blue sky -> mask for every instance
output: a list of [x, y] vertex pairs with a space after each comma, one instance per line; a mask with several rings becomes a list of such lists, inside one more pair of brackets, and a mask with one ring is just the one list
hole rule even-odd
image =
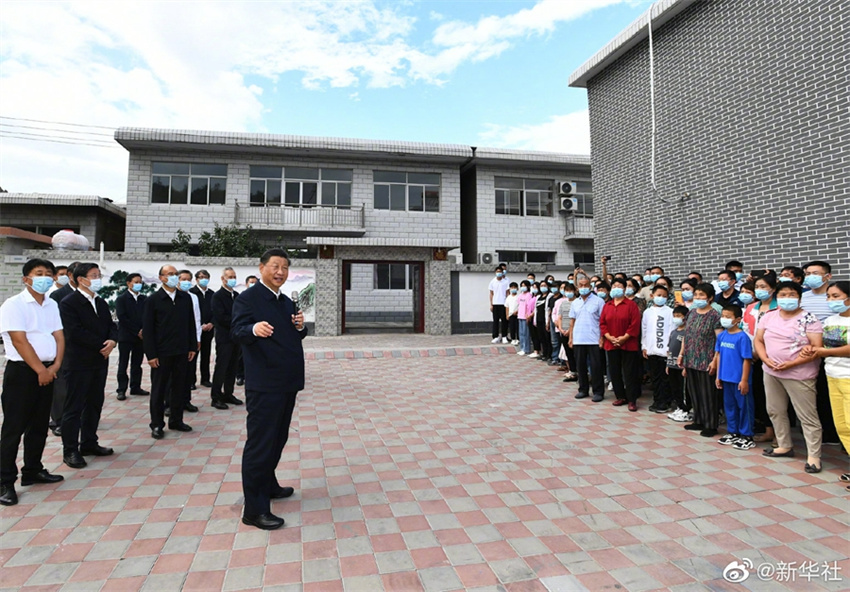
[[[587, 154], [589, 150], [586, 91], [567, 87], [568, 75], [647, 9], [650, 3], [633, 0], [446, 1], [244, 2], [195, 3], [183, 2], [21, 2], [6, 0], [0, 34], [0, 186], [11, 191], [102, 195], [123, 202], [126, 194], [126, 152], [110, 141], [111, 127], [135, 126], [423, 141]], [[92, 128], [21, 121], [25, 119], [74, 123]], [[63, 138], [70, 144], [40, 141], [31, 136]], [[79, 145], [83, 139], [98, 146]]]

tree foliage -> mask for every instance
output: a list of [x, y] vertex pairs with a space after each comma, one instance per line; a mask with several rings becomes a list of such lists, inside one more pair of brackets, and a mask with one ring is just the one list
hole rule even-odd
[[198, 255], [208, 257], [260, 257], [267, 248], [256, 238], [250, 225], [243, 228], [234, 225], [222, 226], [216, 223], [212, 233], [205, 231], [200, 235], [196, 250], [191, 243], [191, 235], [179, 228], [175, 237], [171, 242], [173, 251], [179, 252], [192, 253], [197, 250]]

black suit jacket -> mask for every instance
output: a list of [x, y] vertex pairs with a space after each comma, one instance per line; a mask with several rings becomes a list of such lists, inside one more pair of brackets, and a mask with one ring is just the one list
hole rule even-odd
[[[308, 330], [296, 331], [291, 317], [295, 312], [294, 303], [282, 293], [279, 298], [261, 283], [248, 290], [243, 291], [233, 303], [231, 335], [235, 341], [241, 344], [245, 367], [246, 389], [262, 392], [294, 392], [304, 389], [305, 364], [302, 342]], [[253, 333], [254, 324], [265, 320], [275, 328], [272, 337], [258, 338]]]
[[107, 303], [101, 298], [95, 298], [97, 313], [90, 302], [82, 293], [75, 291], [62, 300], [59, 306], [65, 337], [65, 359], [69, 363], [65, 367], [72, 370], [95, 369], [107, 364], [108, 360], [101, 355], [100, 351], [107, 340], [118, 341], [118, 330], [113, 320]]
[[194, 286], [189, 291], [193, 293], [198, 297], [201, 316], [201, 324], [205, 324], [213, 322], [212, 311], [212, 303], [216, 292], [209, 288], [205, 292], [199, 286]]
[[155, 359], [164, 356], [187, 355], [191, 351], [197, 351], [194, 310], [191, 298], [187, 293], [177, 290], [173, 301], [165, 289], [161, 288], [148, 298], [145, 304], [143, 320], [143, 340], [145, 354], [148, 360]]
[[119, 342], [128, 342], [133, 343], [139, 340], [138, 333], [142, 330], [143, 324], [144, 309], [147, 296], [143, 295], [134, 298], [128, 289], [126, 290], [117, 297], [115, 302], [116, 314], [119, 325]]
[[59, 304], [65, 297], [76, 291], [69, 285], [65, 285], [51, 293], [50, 296], [53, 299]]
[[223, 288], [214, 293], [211, 306], [213, 322], [215, 326], [215, 339], [217, 344], [229, 344], [233, 342], [231, 335], [232, 308], [235, 299], [238, 295], [236, 291], [231, 292]]

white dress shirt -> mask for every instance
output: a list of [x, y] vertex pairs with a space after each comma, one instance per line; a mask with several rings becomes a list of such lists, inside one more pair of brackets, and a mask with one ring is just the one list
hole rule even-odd
[[57, 303], [52, 299], [45, 296], [41, 305], [37, 302], [27, 288], [20, 293], [6, 300], [0, 307], [0, 332], [4, 340], [6, 358], [11, 361], [22, 362], [23, 358], [14, 347], [9, 332], [25, 331], [27, 339], [42, 362], [53, 361], [57, 354], [56, 342], [53, 333], [63, 328]]

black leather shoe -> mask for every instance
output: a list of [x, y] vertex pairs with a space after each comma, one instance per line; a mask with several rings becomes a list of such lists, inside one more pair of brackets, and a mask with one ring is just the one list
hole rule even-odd
[[64, 480], [64, 476], [50, 474], [47, 470], [43, 470], [33, 475], [21, 475], [21, 485], [26, 486], [38, 483], [43, 483], [47, 484], [60, 482]]
[[145, 396], [149, 396], [150, 392], [146, 390], [142, 389], [133, 389], [130, 391], [130, 395]]
[[201, 381], [201, 386], [205, 387], [206, 388], [210, 388], [212, 387], [212, 383], [209, 381]]
[[267, 513], [256, 516], [243, 515], [242, 520], [244, 524], [256, 527], [265, 530], [275, 530], [285, 525], [285, 520], [270, 513]]
[[168, 427], [169, 430], [184, 432], [192, 432], [192, 427], [182, 422], [178, 424], [169, 424]]
[[162, 428], [156, 427], [158, 428], [153, 428], [151, 432], [151, 436], [155, 439], [159, 440], [164, 438], [164, 433], [163, 428]]
[[581, 399], [589, 397], [589, 394], [587, 393], [579, 392], [573, 397], [576, 399]]
[[218, 400], [215, 400], [211, 403], [212, 407], [213, 407], [217, 409], [224, 410], [229, 408], [227, 404], [223, 402]]
[[63, 462], [68, 466], [76, 469], [83, 468], [87, 466], [87, 462], [83, 458], [79, 451], [73, 451], [73, 452], [64, 454], [63, 458]]
[[270, 499], [283, 499], [291, 497], [294, 493], [294, 488], [286, 486], [288, 487], [279, 487], [274, 489], [270, 495]]
[[51, 428], [51, 432], [57, 437], [61, 437], [61, 426], [57, 426], [53, 428]]
[[239, 386], [243, 386], [245, 381], [244, 382], [244, 378], [237, 378], [236, 381], [236, 385]]
[[18, 499], [15, 489], [13, 485], [4, 485], [0, 487], [0, 504], [7, 506], [17, 505]]
[[224, 397], [224, 402], [227, 403], [235, 405], [243, 405], [243, 401], [239, 399], [232, 395], [229, 395]]
[[118, 391], [117, 394], [117, 400], [122, 401], [126, 400], [126, 395], [125, 391]]
[[97, 445], [94, 447], [82, 449], [81, 447], [81, 456], [109, 456], [115, 453], [112, 448]]
[[193, 390], [197, 390], [197, 386], [196, 384], [192, 384], [190, 388], [190, 390], [195, 391]]
[[184, 409], [185, 411], [195, 413], [199, 411], [198, 407], [189, 402], [185, 404]]

